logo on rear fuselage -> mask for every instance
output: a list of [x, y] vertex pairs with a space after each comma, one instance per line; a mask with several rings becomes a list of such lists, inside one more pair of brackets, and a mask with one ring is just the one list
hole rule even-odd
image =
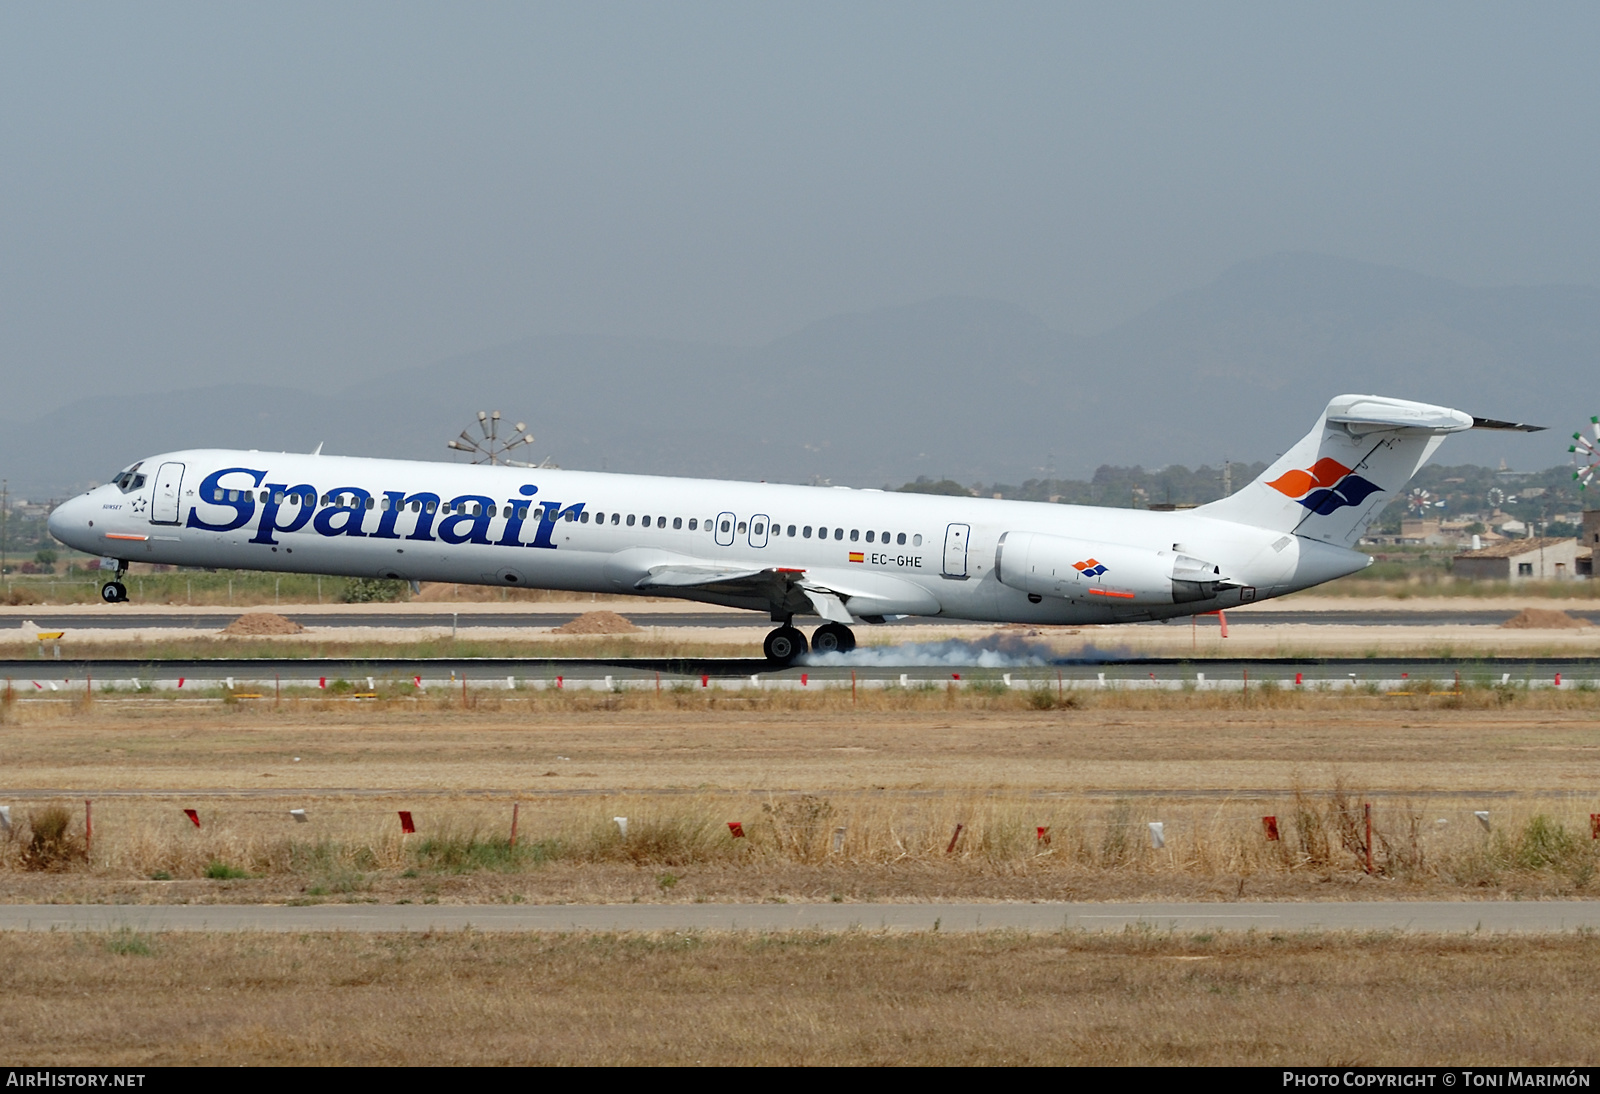
[[1382, 492], [1383, 488], [1372, 483], [1333, 459], [1326, 457], [1319, 460], [1309, 469], [1295, 469], [1288, 471], [1267, 485], [1319, 515], [1328, 515], [1341, 508], [1360, 504], [1373, 494]]
[[1073, 567], [1086, 577], [1098, 577], [1107, 572], [1107, 567], [1092, 557], [1090, 559], [1074, 563]]

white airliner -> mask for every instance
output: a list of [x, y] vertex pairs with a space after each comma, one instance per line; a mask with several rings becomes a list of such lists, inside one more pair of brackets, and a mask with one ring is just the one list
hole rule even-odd
[[856, 645], [850, 624], [909, 615], [1041, 624], [1134, 622], [1211, 612], [1299, 590], [1363, 569], [1372, 559], [1353, 549], [1375, 517], [1449, 434], [1475, 428], [1538, 429], [1425, 404], [1363, 394], [1332, 399], [1314, 429], [1256, 480], [1230, 497], [1189, 510], [1161, 512], [817, 487], [247, 451], [188, 450], [141, 459], [106, 484], [60, 505], [49, 518], [51, 534], [70, 547], [102, 556], [117, 575], [101, 589], [106, 602], [128, 599], [122, 576], [131, 562], [676, 597], [764, 612], [778, 625], [763, 643], [768, 659], [784, 665], [807, 652], [808, 641], [792, 620], [807, 613], [822, 617], [808, 647], [818, 652], [847, 651]]

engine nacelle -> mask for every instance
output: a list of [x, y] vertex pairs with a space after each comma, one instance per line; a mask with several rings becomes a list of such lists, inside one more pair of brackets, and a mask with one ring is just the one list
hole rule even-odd
[[996, 554], [996, 575], [1002, 583], [1031, 594], [1114, 604], [1185, 604], [1211, 599], [1223, 588], [1234, 587], [1217, 566], [1177, 552], [1083, 540], [1032, 532], [1008, 532], [1001, 536]]

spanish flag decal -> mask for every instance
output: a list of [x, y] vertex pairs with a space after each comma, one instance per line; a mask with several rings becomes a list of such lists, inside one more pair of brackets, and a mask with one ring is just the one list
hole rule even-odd
[[852, 563], [864, 563], [864, 552], [849, 552], [849, 561]]

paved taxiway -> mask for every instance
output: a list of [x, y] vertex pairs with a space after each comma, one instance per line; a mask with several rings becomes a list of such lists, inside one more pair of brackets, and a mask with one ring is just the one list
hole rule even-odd
[[1185, 931], [1266, 931], [1557, 932], [1600, 929], [1600, 901], [1452, 902], [1223, 903], [823, 904], [546, 905], [542, 906], [457, 905], [326, 905], [301, 907], [245, 905], [0, 905], [0, 930], [277, 931], [399, 932], [436, 930], [523, 931], [689, 931], [888, 930], [965, 932], [995, 930], [1049, 931], [1062, 929], [1101, 932], [1138, 928]]

